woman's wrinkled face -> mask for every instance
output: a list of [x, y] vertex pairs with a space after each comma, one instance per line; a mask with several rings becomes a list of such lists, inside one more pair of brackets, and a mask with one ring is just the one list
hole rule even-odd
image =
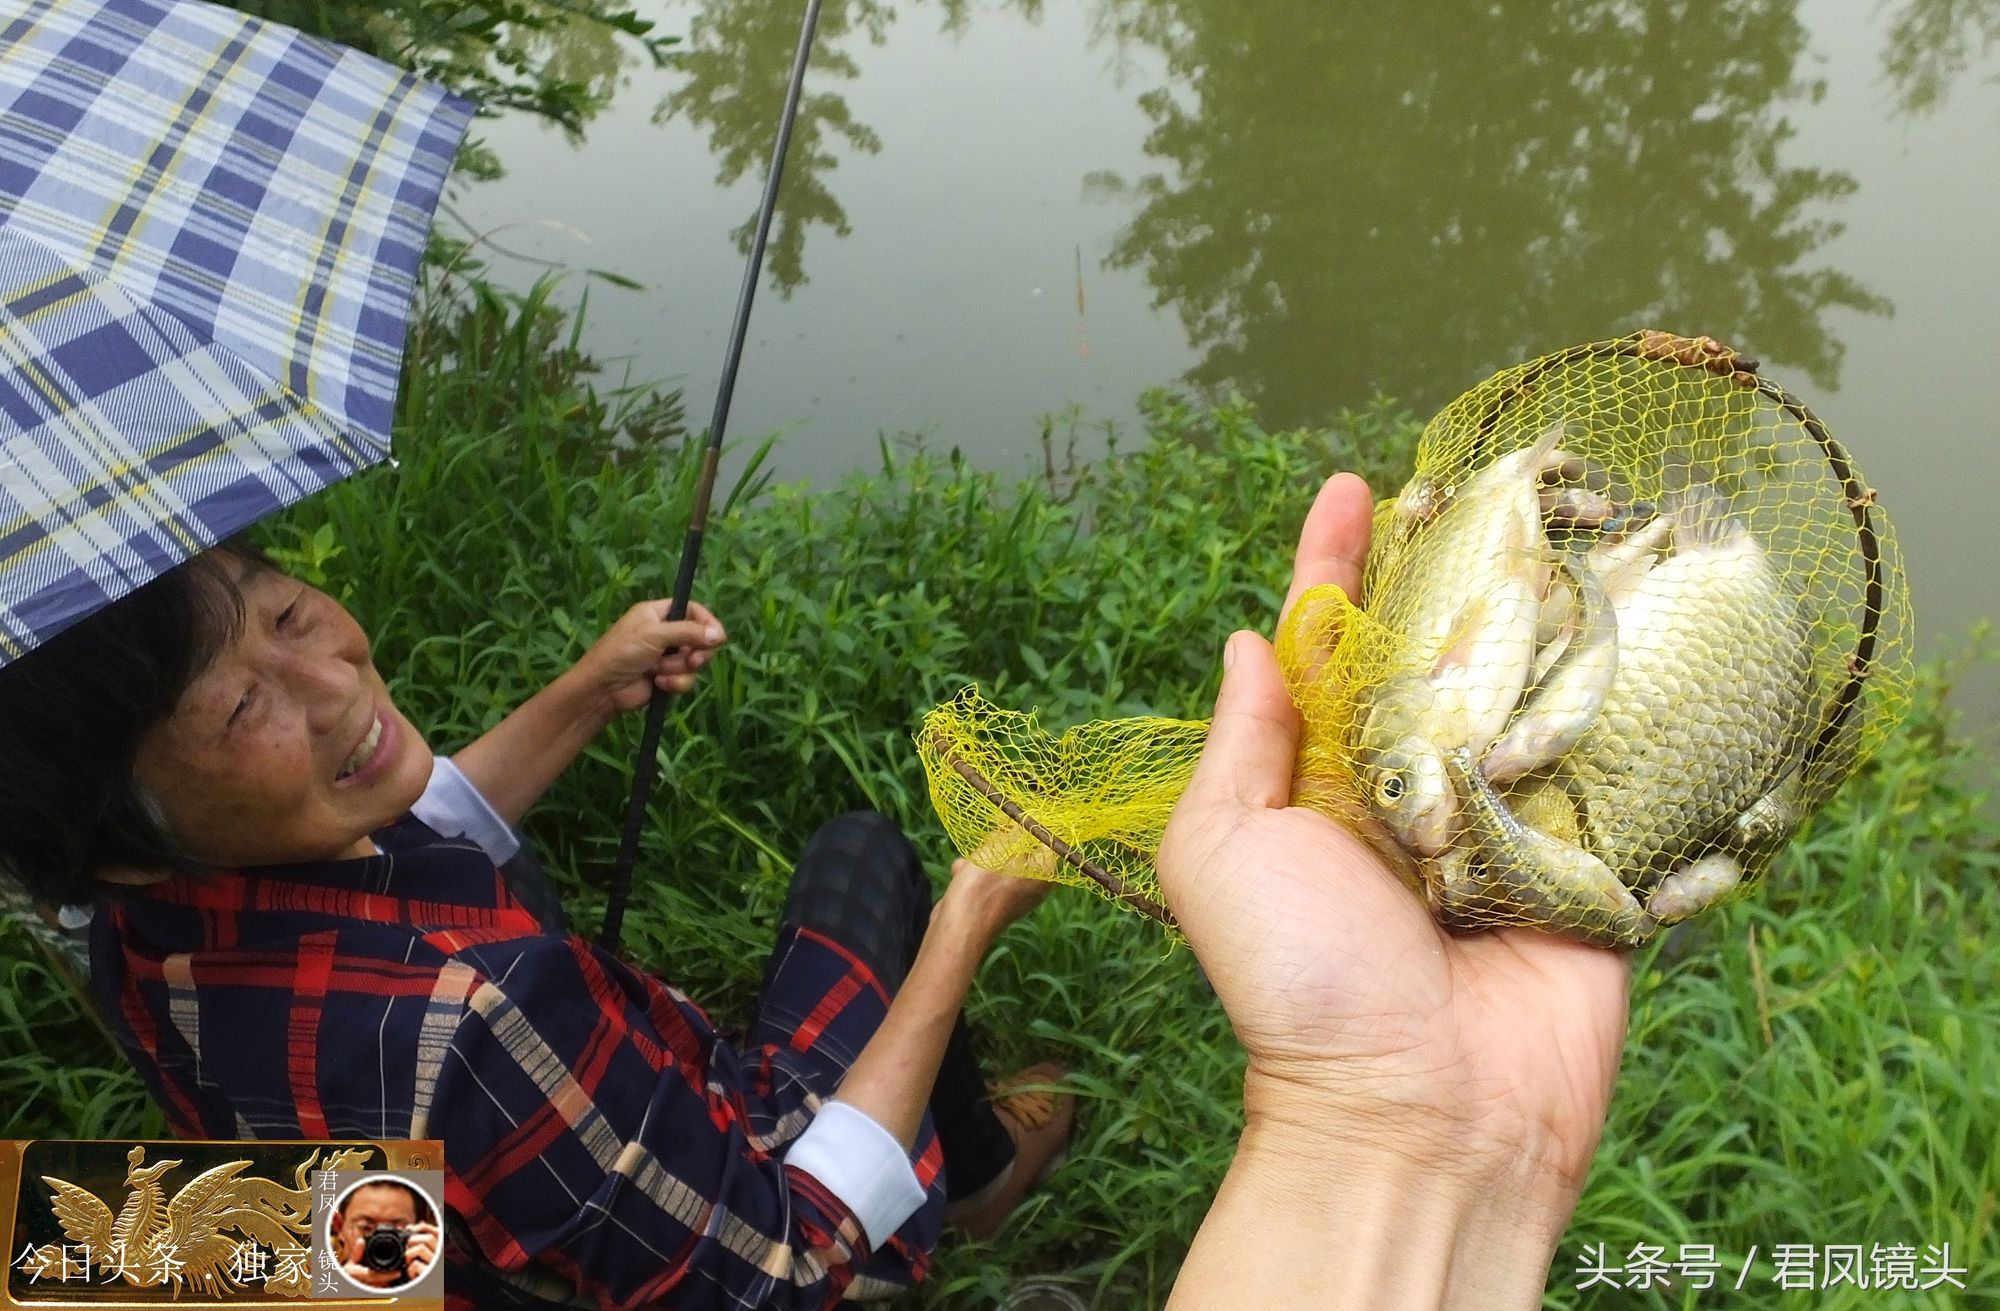
[[143, 740], [135, 763], [136, 780], [160, 803], [169, 828], [197, 860], [224, 867], [295, 862], [371, 854], [368, 835], [394, 821], [419, 798], [431, 774], [432, 753], [410, 723], [395, 708], [370, 658], [367, 636], [343, 607], [323, 593], [276, 570], [224, 554], [217, 557], [238, 586], [245, 606], [241, 630], [185, 692], [171, 717]]

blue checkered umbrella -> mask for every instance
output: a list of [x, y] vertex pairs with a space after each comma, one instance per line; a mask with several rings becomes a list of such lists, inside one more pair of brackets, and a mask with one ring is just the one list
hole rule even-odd
[[72, 623], [265, 515], [386, 456], [407, 315], [432, 213], [471, 106], [376, 59], [217, 6], [185, 0], [0, 0], [0, 665], [18, 658]]

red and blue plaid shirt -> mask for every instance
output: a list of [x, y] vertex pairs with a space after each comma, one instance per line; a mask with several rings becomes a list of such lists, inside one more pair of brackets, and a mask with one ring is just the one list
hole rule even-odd
[[762, 1015], [740, 1049], [721, 1038], [702, 1010], [674, 989], [576, 937], [555, 936], [524, 909], [480, 849], [407, 820], [377, 836], [378, 857], [182, 877], [142, 890], [99, 916], [93, 940], [93, 985], [124, 1046], [180, 1136], [220, 1138], [442, 1138], [446, 1152], [447, 1284], [453, 1306], [575, 1304], [629, 1307], [828, 1307], [846, 1296], [892, 1293], [922, 1278], [942, 1214], [941, 1154], [927, 1129], [914, 1165], [929, 1200], [876, 1252], [849, 1207], [813, 1177], [781, 1159], [886, 1014], [887, 995], [867, 967], [830, 940], [802, 931], [781, 940], [774, 995], [815, 1000]]

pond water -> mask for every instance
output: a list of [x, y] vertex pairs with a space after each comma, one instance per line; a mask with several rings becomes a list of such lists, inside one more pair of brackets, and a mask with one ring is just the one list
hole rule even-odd
[[[2000, 0], [1505, 0], [1491, 4], [1348, 5], [1292, 0], [827, 0], [730, 424], [736, 439], [784, 429], [778, 474], [823, 479], [876, 459], [881, 435], [922, 434], [991, 468], [1034, 469], [1049, 418], [1096, 450], [1105, 424], [1133, 433], [1142, 389], [1172, 382], [1241, 391], [1271, 425], [1314, 422], [1379, 390], [1426, 414], [1498, 367], [1561, 346], [1651, 326], [1720, 337], [1807, 399], [1853, 451], [1897, 523], [1913, 583], [1923, 655], [1962, 650], [1968, 626], [1996, 611], [2000, 261]], [[691, 423], [706, 421], [803, 2], [640, 0], [638, 10], [684, 40], [671, 68], [636, 67], [586, 32], [559, 52], [576, 74], [623, 83], [581, 144], [526, 119], [484, 125], [509, 176], [456, 192], [453, 213], [490, 239], [496, 274], [524, 286], [547, 266], [609, 269], [644, 284], [636, 293], [572, 274], [561, 295], [589, 294], [586, 345], [613, 369], [684, 386]], [[2000, 717], [2000, 671], [1989, 664], [1961, 694], [1981, 725]]]

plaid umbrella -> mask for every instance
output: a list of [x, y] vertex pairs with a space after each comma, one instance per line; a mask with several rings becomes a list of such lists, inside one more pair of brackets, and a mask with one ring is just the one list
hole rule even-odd
[[271, 512], [385, 457], [409, 305], [430, 219], [472, 106], [387, 64], [272, 23], [192, 0], [0, 0], [0, 666], [20, 657], [62, 629]]

